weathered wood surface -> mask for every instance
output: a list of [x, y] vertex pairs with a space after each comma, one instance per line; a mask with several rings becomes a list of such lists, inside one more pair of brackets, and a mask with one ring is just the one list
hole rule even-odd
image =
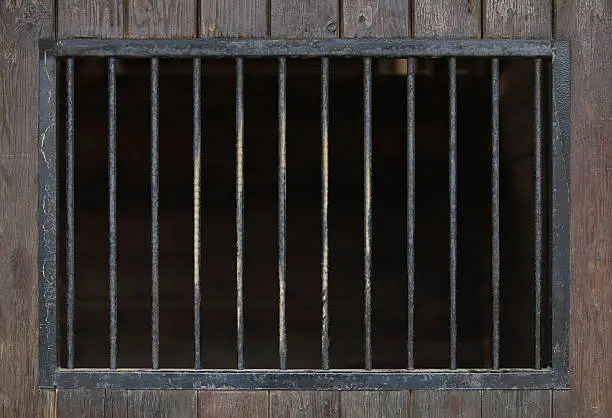
[[128, 393], [128, 408], [127, 417], [132, 417], [155, 418], [153, 417], [174, 418], [193, 418], [197, 416], [197, 391], [191, 390], [130, 390]]
[[340, 409], [340, 416], [348, 418], [354, 418], [394, 417], [405, 418], [410, 417], [411, 391], [345, 391], [340, 393], [341, 404]]
[[38, 155], [37, 146], [39, 66], [38, 40], [42, 37], [53, 37], [54, 2], [50, 0], [3, 2], [0, 14], [0, 123], [0, 417], [35, 417], [40, 410], [40, 393], [37, 387], [37, 263], [36, 209], [37, 205], [36, 171]]
[[38, 414], [38, 418], [56, 418], [56, 390], [52, 389], [44, 389], [40, 391], [40, 400]]
[[198, 394], [198, 418], [232, 417], [239, 418], [244, 417], [263, 418], [268, 417], [269, 397], [268, 391], [200, 391]]
[[268, 18], [270, 13], [268, 0], [200, 0], [200, 36], [205, 37], [210, 37], [214, 36], [223, 37], [263, 37], [267, 36], [269, 31], [268, 24]]
[[338, 20], [338, 1], [328, 0], [319, 0], [315, 2], [306, 2], [299, 0], [271, 0], [270, 19], [270, 32], [272, 37], [294, 37], [307, 38], [338, 37], [340, 24]]
[[463, 37], [481, 37], [481, 1], [477, 0], [458, 1], [454, 0], [414, 0], [413, 5], [413, 18], [414, 18], [413, 29], [414, 37], [456, 38]]
[[64, 0], [57, 2], [57, 35], [59, 38], [78, 37], [119, 37], [123, 35], [124, 25], [124, 13], [123, 0]]
[[568, 418], [572, 417], [571, 394], [571, 390], [553, 390], [552, 393], [552, 418]]
[[56, 410], [57, 418], [87, 417], [90, 418], [104, 418], [105, 389], [58, 389], [56, 395]]
[[412, 418], [436, 418], [453, 417], [470, 418], [481, 417], [481, 391], [477, 390], [457, 391], [436, 391], [414, 390], [412, 394], [411, 407], [412, 405]]
[[179, 1], [169, 0], [122, 0], [126, 2], [128, 17], [126, 35], [138, 37], [192, 37], [196, 36], [197, 13], [197, 0], [183, 0]]
[[551, 398], [552, 394], [550, 390], [502, 390], [498, 391], [488, 390], [482, 390], [482, 416], [490, 418], [514, 418], [528, 417], [537, 418], [551, 418]]
[[342, 25], [342, 37], [405, 37], [410, 35], [410, 5], [408, 0], [344, 0], [341, 2], [343, 20]]
[[105, 398], [104, 406], [105, 418], [128, 418], [128, 391], [122, 390], [107, 389], [105, 392]]
[[498, 38], [516, 37], [523, 38], [539, 38], [543, 39], [550, 38], [552, 33], [552, 0], [485, 0], [483, 3], [483, 20], [484, 24], [483, 31], [483, 37]]
[[270, 417], [319, 417], [323, 418], [332, 417], [338, 417], [340, 410], [340, 397], [341, 393], [338, 391], [270, 391]]
[[612, 78], [609, 71], [612, 66], [612, 3], [608, 0], [586, 0], [580, 1], [560, 0], [555, 3], [555, 38], [569, 40], [571, 44], [572, 68], [571, 105], [572, 133], [572, 168], [571, 172], [572, 194], [572, 250], [573, 278], [571, 293], [572, 318], [571, 325], [571, 357], [572, 406], [574, 416], [612, 416], [612, 357], [609, 350], [612, 344], [612, 289], [610, 285], [612, 252], [611, 240], [612, 234], [612, 114]]

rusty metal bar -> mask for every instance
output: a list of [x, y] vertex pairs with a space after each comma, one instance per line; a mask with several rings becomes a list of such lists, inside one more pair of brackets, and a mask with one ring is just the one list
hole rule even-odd
[[158, 223], [159, 201], [158, 169], [159, 109], [158, 95], [159, 75], [159, 59], [156, 57], [151, 59], [151, 169], [151, 208], [152, 224], [151, 228], [152, 262], [152, 368], [155, 369], [159, 368], [159, 242], [158, 231], [159, 227]]
[[364, 248], [365, 304], [364, 315], [365, 337], [365, 369], [369, 371], [372, 367], [371, 328], [371, 301], [372, 233], [372, 102], [372, 65], [371, 58], [364, 58], [364, 170]]
[[449, 58], [449, 128], [450, 132], [449, 143], [449, 190], [450, 212], [449, 216], [450, 226], [450, 316], [450, 369], [457, 369], [457, 329], [456, 306], [456, 285], [457, 263], [457, 155], [457, 109], [456, 74], [456, 58]]
[[279, 284], [279, 347], [280, 369], [286, 369], [287, 365], [286, 314], [285, 298], [286, 284], [286, 58], [279, 58], [278, 102], [279, 132], [279, 181], [278, 185], [279, 205], [279, 260], [278, 264]]
[[116, 201], [117, 197], [116, 168], [116, 127], [117, 121], [116, 112], [117, 108], [116, 103], [116, 59], [112, 57], [108, 59], [108, 82], [109, 140], [108, 147], [109, 169], [109, 246], [110, 302], [110, 368], [114, 370], [117, 366], [117, 218]]
[[66, 164], [66, 211], [67, 229], [66, 246], [67, 292], [67, 367], [70, 369], [74, 367], [74, 315], [75, 311], [74, 302], [74, 291], [75, 287], [74, 280], [74, 58], [67, 58], [66, 63], [66, 80], [67, 92], [66, 96], [67, 106], [67, 111]]
[[200, 273], [201, 253], [201, 222], [200, 218], [201, 202], [201, 187], [200, 183], [201, 173], [201, 59], [196, 57], [193, 61], [193, 121], [194, 125], [193, 150], [193, 164], [194, 210], [194, 318], [194, 369], [200, 369], [201, 365], [201, 325], [200, 323], [201, 307]]
[[328, 113], [329, 101], [329, 58], [323, 57], [321, 60], [321, 113], [322, 169], [322, 278], [322, 365], [322, 369], [326, 370], [329, 369], [329, 299], [328, 290], [329, 268], [329, 247], [328, 224], [329, 188], [329, 156], [328, 129], [329, 117]]
[[408, 139], [407, 156], [408, 166], [407, 181], [408, 185], [407, 202], [407, 231], [408, 239], [407, 260], [408, 282], [408, 339], [407, 343], [408, 365], [408, 369], [414, 369], [414, 309], [415, 275], [414, 242], [415, 220], [415, 60], [412, 56], [407, 63], [407, 109]]
[[542, 60], [539, 58], [535, 60], [534, 113], [534, 125], [535, 167], [535, 194], [534, 198], [535, 208], [535, 300], [535, 326], [534, 330], [535, 348], [535, 369], [541, 369], [541, 320], [542, 298], [542, 277], [543, 243], [542, 194], [542, 179], [543, 175], [542, 156]]
[[237, 152], [236, 159], [236, 229], [237, 237], [236, 252], [237, 308], [237, 369], [244, 369], [244, 334], [243, 311], [243, 251], [244, 213], [244, 200], [243, 191], [244, 187], [243, 172], [243, 145], [244, 125], [243, 86], [243, 59], [237, 56], [236, 61], [236, 148]]
[[491, 180], [492, 196], [492, 284], [493, 315], [492, 356], [493, 369], [499, 369], [500, 335], [500, 228], [499, 187], [500, 176], [499, 157], [500, 148], [499, 139], [499, 58], [492, 59], [491, 74], [491, 103], [492, 115], [491, 126], [492, 148], [492, 176]]

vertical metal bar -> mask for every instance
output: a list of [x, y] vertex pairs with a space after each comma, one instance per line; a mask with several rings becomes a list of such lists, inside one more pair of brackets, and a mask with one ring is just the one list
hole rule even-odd
[[371, 235], [372, 225], [372, 120], [372, 105], [371, 100], [372, 90], [371, 58], [364, 58], [364, 185], [365, 189], [364, 198], [364, 233], [365, 247], [364, 251], [365, 299], [364, 319], [365, 331], [365, 366], [366, 370], [370, 370], [372, 366], [371, 331], [371, 256], [372, 237]]
[[408, 363], [408, 369], [414, 369], [414, 303], [415, 281], [414, 252], [415, 208], [415, 79], [414, 75], [415, 65], [414, 57], [408, 58], [407, 79], [407, 92], [408, 96], [407, 105], [408, 142], [407, 153], [408, 166], [407, 181], [408, 185], [407, 208], [407, 224], [408, 244], [407, 259], [408, 281], [408, 339], [407, 343]]
[[237, 151], [236, 187], [237, 191], [236, 193], [237, 205], [236, 209], [237, 253], [237, 268], [236, 272], [237, 276], [237, 355], [238, 369], [244, 369], [244, 335], [243, 312], [243, 240], [244, 224], [243, 220], [244, 210], [244, 203], [243, 190], [244, 186], [243, 175], [243, 135], [244, 129], [243, 124], [244, 120], [243, 113], [243, 59], [237, 56], [236, 61], [236, 129], [237, 143], [236, 147]]
[[67, 235], [66, 239], [67, 299], [67, 367], [70, 369], [74, 367], [74, 265], [74, 185], [73, 177], [74, 173], [74, 93], [74, 58], [66, 58], [67, 110], [66, 165], [66, 201]]
[[200, 274], [201, 239], [200, 222], [200, 208], [201, 188], [200, 184], [201, 170], [201, 59], [196, 57], [193, 61], [193, 117], [194, 129], [193, 158], [194, 210], [194, 287], [194, 365], [195, 369], [201, 369], [200, 327], [200, 307], [201, 303]]
[[159, 110], [158, 95], [159, 73], [159, 59], [156, 57], [151, 59], [151, 131], [152, 135], [151, 142], [151, 195], [152, 237], [152, 367], [156, 370], [159, 366], [159, 253], [158, 230], [159, 193], [158, 176], [158, 132], [159, 122], [158, 118]]
[[278, 267], [279, 281], [279, 347], [280, 369], [286, 369], [287, 348], [285, 315], [286, 313], [285, 301], [286, 279], [286, 59], [283, 57], [279, 59], [279, 86], [278, 101], [279, 123], [279, 182], [278, 186], [279, 204], [279, 263]]
[[535, 61], [534, 122], [535, 170], [535, 261], [535, 327], [534, 331], [535, 347], [535, 369], [541, 369], [541, 320], [542, 298], [542, 237], [543, 233], [542, 214], [542, 116], [542, 97], [541, 93], [542, 85], [541, 75], [542, 71], [542, 59], [538, 57]]
[[492, 147], [492, 177], [491, 181], [492, 189], [492, 282], [493, 314], [492, 357], [493, 369], [499, 369], [500, 326], [500, 233], [499, 218], [500, 214], [499, 209], [499, 178], [500, 174], [499, 161], [499, 59], [495, 57], [492, 61], [491, 74], [492, 120], [491, 125]]
[[328, 109], [329, 101], [328, 97], [329, 85], [329, 58], [323, 57], [321, 60], [321, 108], [322, 174], [322, 368], [326, 370], [329, 369], [329, 313], [328, 290], [329, 260], [328, 223], [329, 189], [329, 155], [328, 132]]
[[38, 189], [38, 274], [39, 298], [38, 302], [39, 334], [38, 344], [39, 356], [39, 385], [43, 387], [54, 387], [56, 382], [56, 372], [59, 364], [58, 351], [57, 310], [57, 284], [56, 280], [57, 244], [56, 236], [57, 224], [57, 180], [56, 151], [57, 147], [56, 126], [56, 69], [57, 61], [54, 56], [48, 55], [48, 51], [42, 51], [39, 62], [40, 104], [39, 120]]
[[456, 152], [457, 142], [456, 119], [456, 105], [457, 101], [456, 86], [456, 58], [453, 57], [449, 59], [449, 126], [450, 131], [449, 146], [449, 190], [450, 212], [449, 216], [450, 226], [450, 334], [450, 369], [457, 369], [457, 361], [456, 357], [457, 349], [457, 331], [456, 308], [456, 280], [457, 262], [456, 258], [457, 246], [457, 181]]
[[116, 204], [117, 195], [116, 176], [116, 59], [112, 57], [108, 59], [108, 83], [109, 141], [108, 145], [109, 171], [109, 249], [110, 299], [110, 368], [114, 370], [117, 366], [117, 227]]

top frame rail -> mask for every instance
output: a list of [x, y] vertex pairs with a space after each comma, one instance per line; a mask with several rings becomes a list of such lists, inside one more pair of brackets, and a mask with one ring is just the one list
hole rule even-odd
[[289, 39], [157, 39], [153, 40], [141, 39], [82, 39], [40, 40], [40, 48], [46, 55], [57, 56], [171, 57], [190, 58], [205, 56], [216, 57], [317, 57], [324, 56], [347, 57], [497, 57], [550, 57], [553, 53], [554, 42], [547, 40], [484, 39], [447, 40], [413, 39], [409, 38], [403, 39]]

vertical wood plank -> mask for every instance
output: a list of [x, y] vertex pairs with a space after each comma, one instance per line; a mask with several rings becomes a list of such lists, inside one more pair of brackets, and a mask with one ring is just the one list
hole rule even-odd
[[410, 417], [410, 391], [345, 391], [340, 393], [341, 401], [340, 416], [349, 418], [368, 417]]
[[552, 391], [548, 390], [482, 390], [482, 417], [498, 418], [507, 417], [509, 418], [516, 417], [551, 418], [551, 405]]
[[483, 4], [484, 10], [484, 19], [483, 36], [495, 38], [502, 37], [539, 38], [550, 38], [552, 34], [552, 0], [484, 0]]
[[105, 391], [104, 416], [106, 418], [127, 418], [128, 408], [128, 390], [109, 390], [111, 389]]
[[120, 37], [123, 33], [124, 22], [123, 9], [123, 0], [64, 0], [57, 2], [57, 32], [59, 38], [76, 37]]
[[11, 0], [2, 2], [0, 32], [0, 242], [0, 417], [35, 417], [40, 409], [40, 392], [37, 386], [37, 270], [37, 244], [36, 221], [37, 195], [37, 148], [39, 64], [38, 39], [54, 37], [54, 2], [50, 0], [15, 1]]
[[268, 417], [268, 391], [200, 391], [198, 394], [198, 414], [199, 418], [232, 417], [238, 418], [247, 416], [255, 418], [263, 418]]
[[342, 0], [342, 13], [343, 19], [342, 36], [347, 37], [405, 37], [410, 35], [411, 26], [410, 23], [410, 0]]
[[44, 389], [40, 391], [40, 401], [38, 414], [38, 418], [55, 418], [56, 406], [56, 391], [53, 389]]
[[104, 418], [104, 407], [105, 389], [58, 389], [56, 397], [56, 408], [57, 418], [70, 418], [77, 417], [100, 418]]
[[179, 1], [169, 0], [123, 0], [127, 2], [127, 15], [127, 36], [158, 37], [196, 37], [196, 19], [197, 13], [196, 0], [183, 0]]
[[268, 5], [268, 0], [200, 0], [200, 36], [205, 37], [240, 37], [244, 36], [251, 37], [263, 37], [268, 35], [268, 19], [270, 11]]
[[459, 1], [453, 0], [414, 0], [413, 23], [415, 37], [432, 37], [437, 38], [446, 37], [450, 38], [473, 37], [481, 37], [481, 0], [475, 0]]
[[481, 415], [481, 392], [476, 390], [456, 391], [451, 391], [420, 390], [412, 392], [412, 411], [411, 418], [441, 418], [460, 417], [464, 418], [481, 417], [489, 417], [485, 414]]
[[334, 0], [321, 0], [314, 2], [306, 2], [299, 0], [271, 0], [270, 19], [270, 31], [272, 36], [283, 37], [334, 37], [338, 36], [338, 1]]
[[553, 404], [552, 411], [552, 418], [568, 418], [572, 417], [572, 412], [570, 390], [552, 390], [552, 400]]
[[555, 4], [555, 38], [569, 40], [571, 44], [571, 55], [572, 63], [571, 80], [572, 166], [571, 170], [572, 228], [571, 232], [573, 277], [571, 291], [571, 350], [572, 404], [573, 416], [612, 416], [612, 357], [608, 354], [612, 343], [612, 286], [610, 286], [612, 251], [610, 239], [612, 235], [612, 110], [612, 78], [609, 71], [612, 66], [612, 3], [608, 0], [557, 0]]
[[197, 391], [193, 390], [130, 390], [128, 393], [128, 417], [141, 417], [188, 418], [193, 418], [197, 416]]
[[340, 410], [340, 392], [336, 391], [270, 391], [270, 415], [273, 417], [338, 417]]

